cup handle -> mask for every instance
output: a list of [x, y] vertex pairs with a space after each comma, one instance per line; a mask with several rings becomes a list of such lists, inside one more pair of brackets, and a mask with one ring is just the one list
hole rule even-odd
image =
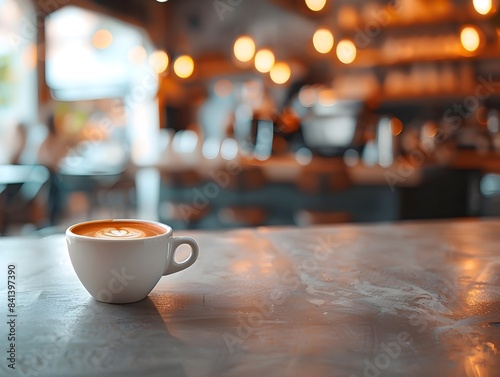
[[[189, 267], [197, 260], [199, 252], [199, 247], [197, 243], [193, 238], [189, 237], [182, 237], [172, 237], [171, 239], [172, 255], [168, 264], [167, 265], [163, 274], [165, 276], [185, 269]], [[183, 244], [188, 244], [191, 248], [191, 254], [188, 259], [180, 263], [175, 262], [175, 253], [178, 247]]]

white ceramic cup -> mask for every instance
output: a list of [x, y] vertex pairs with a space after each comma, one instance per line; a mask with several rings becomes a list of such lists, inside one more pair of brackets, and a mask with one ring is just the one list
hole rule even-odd
[[[167, 225], [152, 221], [129, 219], [117, 219], [115, 220], [104, 220], [90, 221], [73, 225], [66, 230], [67, 246], [72, 264], [77, 275], [83, 285], [93, 298], [101, 302], [120, 304], [136, 302], [143, 299], [150, 293], [161, 277], [186, 269], [196, 261], [199, 253], [198, 243], [192, 237], [173, 237], [172, 228]], [[91, 237], [75, 233], [73, 229], [88, 224], [99, 225], [99, 223], [106, 224], [111, 222], [118, 227], [125, 222], [132, 223], [150, 224], [155, 227], [161, 227], [165, 233], [144, 238], [125, 239], [121, 238], [112, 239]], [[182, 243], [191, 246], [191, 255], [181, 263], [177, 263], [174, 258], [176, 250]]]

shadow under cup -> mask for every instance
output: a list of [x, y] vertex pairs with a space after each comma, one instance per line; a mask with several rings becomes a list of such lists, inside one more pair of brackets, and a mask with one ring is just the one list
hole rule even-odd
[[[107, 303], [132, 303], [143, 299], [147, 296], [162, 277], [185, 269], [193, 264], [198, 257], [199, 249], [197, 242], [192, 237], [173, 237], [171, 228], [167, 225], [152, 221], [124, 219], [92, 221], [76, 224], [68, 228], [66, 232], [67, 247], [74, 270], [83, 285], [95, 300]], [[183, 244], [188, 244], [191, 249], [191, 255], [181, 263], [177, 263], [174, 257], [176, 249]]]

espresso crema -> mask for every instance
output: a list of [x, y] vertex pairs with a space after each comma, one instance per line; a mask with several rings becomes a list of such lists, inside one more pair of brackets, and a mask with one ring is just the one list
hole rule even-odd
[[128, 221], [99, 221], [95, 222], [92, 222], [80, 224], [72, 228], [72, 232], [76, 234], [88, 237], [104, 239], [136, 239], [152, 237], [167, 233], [166, 229], [160, 226], [151, 223], [147, 223]]

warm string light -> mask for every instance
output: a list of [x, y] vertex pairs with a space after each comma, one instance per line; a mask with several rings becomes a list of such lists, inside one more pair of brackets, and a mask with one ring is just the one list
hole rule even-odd
[[291, 70], [288, 64], [284, 62], [277, 62], [273, 67], [270, 72], [270, 76], [273, 82], [277, 84], [282, 84], [286, 83], [289, 79], [291, 75]]
[[352, 41], [348, 40], [343, 40], [338, 43], [336, 51], [337, 52], [337, 56], [340, 61], [345, 64], [349, 64], [352, 63], [355, 59], [357, 55], [357, 50], [355, 45]]
[[248, 62], [254, 58], [254, 63], [256, 70], [262, 73], [266, 73], [269, 72], [272, 81], [278, 84], [283, 84], [287, 82], [291, 75], [291, 70], [288, 64], [283, 62], [279, 63], [276, 63], [274, 53], [269, 49], [262, 49], [256, 52], [256, 48], [255, 43], [252, 38], [246, 35], [238, 37], [234, 44], [233, 49], [234, 55], [236, 59], [244, 63]]
[[326, 0], [305, 0], [305, 2], [308, 8], [313, 11], [320, 11], [324, 8], [326, 4]]
[[181, 55], [175, 60], [173, 68], [176, 75], [181, 78], [188, 78], [193, 74], [194, 68], [194, 62], [192, 58], [190, 56], [186, 55]]
[[482, 15], [486, 15], [492, 11], [493, 7], [493, 5], [492, 0], [473, 0], [473, 5], [476, 12]]
[[168, 67], [169, 63], [169, 58], [166, 52], [164, 51], [159, 50], [154, 52], [153, 52], [149, 58], [149, 63], [151, 67], [156, 73], [160, 74], [164, 72], [165, 72]]
[[320, 53], [325, 54], [331, 51], [333, 47], [334, 43], [334, 38], [331, 32], [326, 29], [322, 28], [317, 30], [314, 34], [313, 39], [313, 44], [315, 49]]
[[254, 56], [255, 52], [255, 43], [251, 37], [247, 36], [241, 36], [235, 41], [233, 49], [236, 59], [242, 62], [247, 62], [251, 60]]
[[463, 47], [466, 51], [470, 52], [474, 52], [479, 48], [481, 40], [480, 35], [476, 27], [472, 26], [466, 26], [462, 28], [460, 35], [460, 40]]
[[275, 61], [275, 57], [272, 51], [268, 49], [263, 49], [259, 51], [258, 51], [256, 55], [255, 56], [255, 66], [257, 70], [258, 71], [262, 73], [266, 73], [270, 71], [274, 65]]

